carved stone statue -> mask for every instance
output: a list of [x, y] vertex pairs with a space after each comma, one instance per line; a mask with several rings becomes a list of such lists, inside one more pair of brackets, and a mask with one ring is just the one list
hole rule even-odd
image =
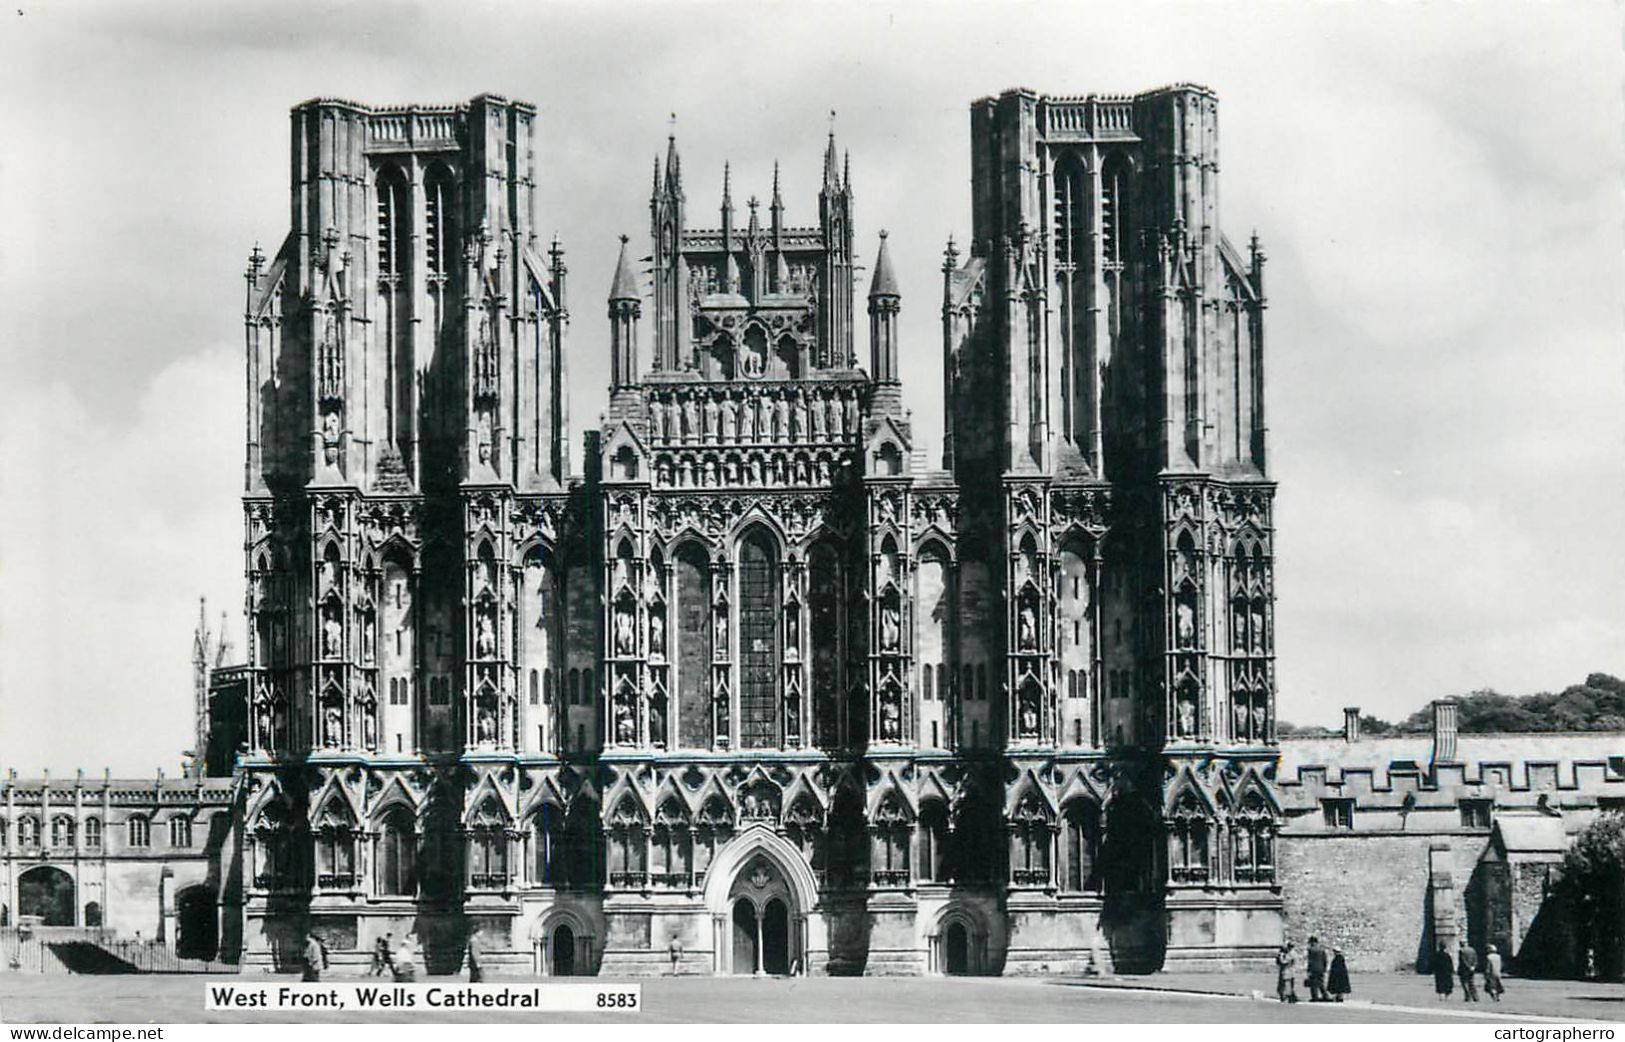
[[1252, 738], [1256, 740], [1261, 740], [1265, 737], [1266, 707], [1261, 699], [1252, 706], [1252, 715], [1254, 727]]
[[369, 611], [362, 615], [361, 624], [362, 650], [362, 661], [369, 663], [375, 661], [376, 655], [375, 622], [373, 614]]
[[665, 651], [664, 630], [665, 626], [663, 614], [657, 611], [650, 614], [649, 623], [650, 650], [651, 654], [664, 655]]
[[725, 604], [720, 604], [715, 607], [713, 629], [713, 649], [717, 658], [726, 658], [728, 651], [728, 621], [727, 608]]
[[1177, 702], [1177, 714], [1178, 736], [1183, 737], [1192, 737], [1195, 733], [1196, 704], [1192, 698], [1184, 697]]
[[323, 656], [329, 658], [336, 658], [342, 656], [343, 631], [342, 622], [335, 614], [329, 613], [323, 621]]
[[725, 741], [729, 736], [730, 712], [729, 700], [725, 693], [720, 693], [716, 696], [714, 709], [715, 717], [715, 733], [719, 741]]
[[880, 708], [882, 739], [896, 742], [900, 737], [900, 715], [894, 692], [888, 691], [883, 697]]
[[1182, 648], [1194, 647], [1195, 639], [1194, 608], [1188, 603], [1182, 601], [1176, 605], [1176, 634], [1178, 646]]
[[653, 698], [650, 703], [649, 722], [650, 740], [652, 744], [662, 746], [666, 744], [666, 702], [664, 698]]
[[730, 398], [723, 401], [721, 405], [721, 429], [723, 440], [728, 443], [733, 443], [737, 438], [737, 408], [735, 402]]
[[619, 744], [629, 744], [633, 742], [635, 737], [635, 725], [631, 706], [629, 700], [623, 697], [616, 700], [615, 720], [616, 740]]
[[826, 414], [825, 409], [827, 399], [821, 396], [816, 396], [811, 400], [810, 419], [812, 433], [815, 438], [822, 439], [826, 434]]
[[774, 402], [775, 413], [774, 422], [774, 434], [775, 438], [782, 440], [789, 436], [790, 412], [789, 404], [785, 397], [775, 397]]
[[773, 424], [773, 403], [770, 397], [764, 393], [758, 397], [756, 402], [757, 410], [756, 439], [762, 441], [771, 440]]
[[377, 744], [376, 711], [374, 706], [368, 705], [362, 709], [363, 744], [366, 749], [374, 749]]
[[856, 396], [851, 396], [846, 399], [845, 420], [845, 427], [847, 431], [856, 434], [860, 429], [860, 419], [859, 406]]
[[714, 398], [707, 397], [703, 407], [705, 431], [708, 440], [715, 441], [720, 431], [719, 410], [717, 402]]
[[625, 657], [634, 654], [635, 640], [635, 625], [632, 610], [624, 606], [617, 610], [615, 618], [615, 633], [616, 653]]
[[494, 623], [489, 614], [482, 610], [477, 622], [476, 644], [476, 655], [481, 658], [490, 658], [496, 655], [496, 637]]
[[657, 399], [649, 402], [649, 422], [651, 439], [658, 442], [664, 439], [664, 410], [661, 402]]
[[262, 702], [258, 707], [256, 714], [256, 728], [258, 745], [263, 750], [270, 750], [273, 744], [272, 721], [270, 708], [267, 704]]
[[324, 715], [324, 744], [333, 747], [340, 745], [342, 741], [342, 711], [338, 705], [330, 703], [326, 707]]
[[1023, 695], [1020, 713], [1020, 726], [1022, 737], [1036, 737], [1039, 733], [1039, 720], [1036, 699], [1028, 693]]
[[828, 403], [828, 424], [831, 437], [842, 437], [844, 425], [841, 399], [836, 397], [830, 399]]
[[683, 437], [685, 441], [698, 440], [699, 416], [697, 405], [693, 398], [685, 398], [683, 402]]
[[799, 625], [800, 611], [792, 609], [786, 616], [786, 654], [795, 654], [799, 652], [800, 641], [799, 636]]
[[799, 740], [800, 730], [801, 697], [799, 687], [791, 686], [786, 696], [785, 705], [785, 732], [787, 739]]
[[483, 744], [490, 744], [496, 741], [496, 723], [494, 714], [488, 705], [482, 705], [479, 710], [477, 721], [477, 740]]
[[1233, 737], [1238, 738], [1250, 737], [1247, 733], [1249, 716], [1248, 709], [1243, 698], [1239, 695], [1234, 698], [1233, 706], [1234, 730]]
[[898, 648], [900, 639], [900, 625], [899, 612], [896, 605], [888, 603], [882, 609], [881, 621], [882, 639], [882, 645], [885, 650], [894, 651]]
[[805, 437], [807, 426], [807, 413], [805, 401], [798, 392], [794, 397], [790, 415], [790, 436], [792, 440], [800, 440]]
[[1022, 604], [1018, 616], [1018, 643], [1024, 649], [1031, 649], [1036, 647], [1036, 616], [1031, 604]]

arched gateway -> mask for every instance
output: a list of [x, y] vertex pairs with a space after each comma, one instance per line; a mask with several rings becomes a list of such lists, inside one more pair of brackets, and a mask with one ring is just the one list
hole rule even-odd
[[818, 891], [810, 869], [798, 851], [767, 827], [754, 824], [721, 850], [706, 877], [705, 900], [713, 922], [714, 972], [722, 974], [786, 974], [805, 969], [816, 938], [811, 936]]

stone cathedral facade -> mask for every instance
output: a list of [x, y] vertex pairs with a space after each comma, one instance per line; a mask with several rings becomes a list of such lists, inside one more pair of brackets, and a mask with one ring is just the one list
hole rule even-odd
[[[375, 108], [323, 98], [292, 110], [291, 229], [274, 257], [255, 252], [247, 272], [246, 709], [238, 761], [242, 951], [248, 965], [285, 964], [308, 926], [341, 961], [362, 962], [383, 934], [422, 936], [432, 969], [453, 967], [476, 929], [491, 963], [544, 974], [686, 972], [1009, 973], [1249, 962], [1269, 957], [1283, 934], [1275, 861], [1272, 485], [1265, 466], [1262, 250], [1235, 246], [1219, 232], [1217, 98], [1182, 85], [1130, 97], [1051, 97], [1016, 89], [972, 105], [970, 237], [947, 245], [940, 274], [912, 273], [909, 306], [941, 308], [947, 417], [940, 466], [918, 454], [902, 403], [898, 314], [905, 301], [882, 234], [858, 234], [852, 169], [829, 138], [815, 206], [799, 224], [778, 190], [737, 208], [725, 170], [719, 208], [696, 205], [674, 139], [654, 166], [649, 287], [624, 240], [603, 325], [572, 316], [564, 250], [535, 236], [535, 187], [550, 175], [530, 105], [487, 95], [450, 107]], [[571, 473], [568, 355], [608, 349], [613, 380], [603, 428], [587, 434], [584, 474]], [[861, 303], [860, 257], [873, 274]]]

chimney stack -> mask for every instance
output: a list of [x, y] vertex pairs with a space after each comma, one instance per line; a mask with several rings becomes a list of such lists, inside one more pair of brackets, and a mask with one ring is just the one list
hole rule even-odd
[[1346, 742], [1351, 743], [1358, 741], [1361, 736], [1361, 715], [1359, 707], [1345, 707], [1344, 712], [1344, 737]]
[[1453, 700], [1442, 699], [1432, 702], [1433, 718], [1433, 742], [1432, 765], [1446, 762], [1455, 762], [1457, 758], [1457, 740], [1458, 706]]

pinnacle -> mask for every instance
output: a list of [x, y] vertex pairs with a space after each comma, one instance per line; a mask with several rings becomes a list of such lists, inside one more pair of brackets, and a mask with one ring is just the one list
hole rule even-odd
[[627, 251], [628, 237], [623, 234], [620, 238], [620, 250], [609, 298], [611, 302], [624, 301], [635, 301], [639, 300], [638, 282], [631, 266]]
[[884, 229], [880, 233], [880, 244], [875, 265], [875, 270], [869, 294], [870, 298], [883, 297], [900, 298], [900, 292], [889, 254], [888, 243], [888, 233]]

